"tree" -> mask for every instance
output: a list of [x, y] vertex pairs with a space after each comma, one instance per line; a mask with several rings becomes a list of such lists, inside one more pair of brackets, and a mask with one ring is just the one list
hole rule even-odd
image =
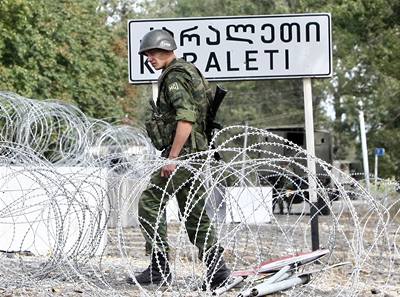
[[99, 2], [91, 0], [67, 1], [36, 0], [32, 1], [16, 0], [10, 1], [6, 0], [0, 2], [0, 82], [0, 89], [15, 92], [23, 96], [41, 99], [53, 98], [77, 104], [87, 115], [110, 120], [119, 119], [122, 115], [121, 99], [124, 95], [124, 84], [126, 80], [126, 67], [123, 59], [113, 52], [114, 40], [111, 28], [106, 27], [105, 14], [95, 11]]
[[400, 55], [398, 49], [400, 45], [400, 2], [388, 0], [365, 1], [361, 0], [351, 1], [331, 1], [301, 0], [300, 5], [305, 11], [327, 11], [332, 13], [334, 46], [334, 76], [330, 83], [326, 85], [327, 98], [331, 98], [335, 110], [334, 127], [337, 152], [336, 158], [349, 157], [350, 148], [355, 147], [359, 159], [361, 155], [359, 143], [355, 141], [359, 136], [358, 115], [358, 101], [363, 102], [368, 132], [368, 142], [370, 163], [374, 162], [374, 147], [385, 147], [387, 154], [381, 161], [381, 177], [400, 176], [399, 148], [400, 142], [398, 135], [400, 112], [400, 83], [399, 79]]

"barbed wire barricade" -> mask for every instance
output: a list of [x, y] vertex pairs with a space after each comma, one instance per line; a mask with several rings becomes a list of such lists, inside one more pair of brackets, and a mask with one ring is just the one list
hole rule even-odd
[[[168, 206], [159, 210], [159, 216], [165, 218], [168, 224], [169, 263], [173, 277], [168, 286], [144, 286], [127, 284], [125, 278], [145, 269], [149, 263], [148, 253], [156, 247], [146, 247], [137, 213], [137, 204], [142, 192], [149, 184], [150, 176], [171, 161], [159, 157], [143, 131], [137, 128], [114, 125], [87, 117], [75, 107], [55, 100], [39, 101], [4, 92], [0, 94], [0, 126], [1, 130], [0, 181], [0, 292], [6, 294], [21, 294], [25, 296], [86, 294], [96, 296], [212, 296], [212, 291], [200, 291], [207, 273], [204, 261], [205, 250], [199, 250], [190, 243], [185, 225], [189, 218], [191, 207], [202, 199], [206, 201], [203, 211], [209, 216], [218, 239], [215, 245], [224, 247], [224, 258], [232, 271], [250, 270], [264, 261], [303, 252], [311, 251], [311, 224], [310, 205], [314, 204], [318, 210], [320, 246], [329, 250], [329, 254], [318, 262], [309, 265], [314, 272], [309, 283], [284, 291], [287, 296], [363, 296], [373, 290], [395, 296], [399, 291], [399, 197], [394, 190], [400, 185], [393, 181], [382, 181], [371, 193], [366, 191], [362, 181], [358, 181], [326, 162], [316, 158], [317, 174], [310, 176], [315, 180], [317, 201], [309, 201], [307, 152], [297, 145], [266, 130], [242, 126], [226, 127], [214, 136], [214, 148], [174, 160], [180, 170], [185, 169], [194, 181], [189, 191], [185, 211], [181, 214], [174, 197], [182, 185], [173, 184], [173, 190], [161, 189]], [[237, 296], [257, 284], [257, 278], [248, 278], [241, 286], [225, 292], [224, 296]], [[214, 157], [216, 152], [223, 158], [217, 162]], [[173, 175], [166, 184], [175, 182]], [[332, 265], [345, 264], [329, 270]]]

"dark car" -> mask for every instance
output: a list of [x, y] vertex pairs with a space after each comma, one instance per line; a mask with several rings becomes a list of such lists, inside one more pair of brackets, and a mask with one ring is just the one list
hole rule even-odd
[[[262, 140], [275, 145], [266, 145], [267, 150], [271, 152], [271, 156], [279, 156], [281, 160], [271, 166], [267, 166], [258, 171], [262, 184], [273, 187], [274, 206], [278, 205], [280, 209], [280, 213], [283, 213], [284, 207], [286, 203], [289, 214], [292, 203], [300, 203], [308, 199], [308, 190], [307, 157], [302, 150], [297, 149], [286, 141], [273, 136]], [[305, 150], [306, 148], [306, 136], [304, 126], [280, 126], [266, 128], [266, 130], [295, 144]], [[315, 146], [315, 153], [316, 157], [331, 165], [333, 157], [331, 132], [324, 130], [314, 130]], [[319, 187], [323, 186], [329, 188], [331, 184], [331, 179], [326, 169], [317, 162], [316, 167], [316, 172], [318, 179]], [[326, 204], [325, 200], [319, 197], [317, 205], [320, 214], [326, 215], [330, 213], [330, 209]]]

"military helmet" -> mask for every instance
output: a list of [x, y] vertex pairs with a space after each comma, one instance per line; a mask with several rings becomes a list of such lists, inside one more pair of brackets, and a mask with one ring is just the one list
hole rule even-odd
[[140, 45], [139, 54], [144, 54], [146, 50], [147, 51], [153, 49], [160, 49], [170, 51], [177, 49], [175, 41], [172, 35], [168, 32], [164, 30], [160, 29], [156, 29], [151, 31], [144, 35], [143, 39], [141, 41]]

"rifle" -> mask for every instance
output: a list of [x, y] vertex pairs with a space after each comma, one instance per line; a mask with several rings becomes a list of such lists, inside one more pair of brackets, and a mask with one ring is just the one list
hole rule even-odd
[[[215, 129], [220, 130], [223, 128], [221, 124], [215, 121], [216, 116], [219, 108], [222, 102], [228, 91], [217, 85], [215, 93], [213, 98], [209, 105], [206, 120], [206, 126], [205, 133], [207, 137], [208, 142], [211, 143]], [[218, 153], [215, 153], [214, 156], [216, 160], [220, 160], [221, 158]], [[214, 146], [212, 143], [212, 148], [214, 148]]]
[[224, 98], [228, 91], [217, 85], [216, 87], [216, 91], [214, 95], [214, 97], [209, 107], [209, 111], [208, 115], [211, 121], [214, 121], [218, 110]]
[[213, 130], [216, 129], [222, 129], [222, 125], [219, 123], [215, 122], [216, 115], [221, 104], [224, 98], [228, 91], [217, 85], [215, 94], [209, 106], [206, 119], [206, 128], [205, 130], [208, 141], [209, 142], [211, 142], [213, 135]]

